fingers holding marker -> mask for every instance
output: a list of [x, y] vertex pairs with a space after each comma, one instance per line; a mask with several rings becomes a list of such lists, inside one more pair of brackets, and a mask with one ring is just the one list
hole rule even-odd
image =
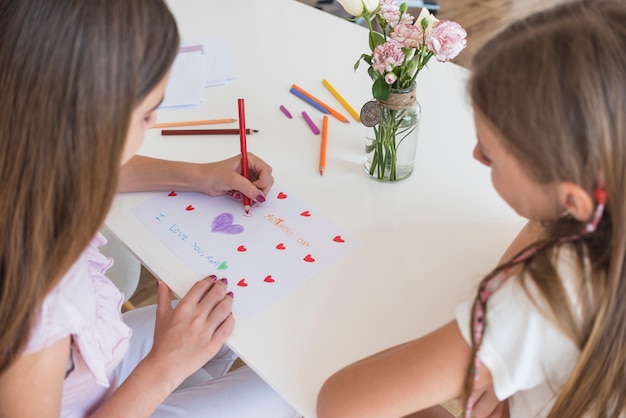
[[[256, 205], [256, 204], [265, 202], [266, 199], [262, 192], [257, 191], [258, 194], [251, 193], [255, 197], [248, 196], [252, 201], [252, 206]], [[244, 194], [236, 190], [231, 190], [226, 193], [234, 200], [239, 201], [243, 201], [244, 197]]]

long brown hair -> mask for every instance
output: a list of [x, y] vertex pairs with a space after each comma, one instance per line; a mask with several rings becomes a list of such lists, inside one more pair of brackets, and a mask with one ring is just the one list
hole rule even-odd
[[[554, 264], [560, 238], [581, 232], [585, 224], [566, 217], [547, 225], [545, 249], [524, 263], [525, 278], [537, 288], [549, 308], [547, 314], [580, 348], [581, 354], [566, 384], [559, 392], [549, 417], [599, 416], [617, 417], [626, 412], [626, 281], [624, 266], [626, 251], [626, 5], [623, 1], [601, 0], [583, 0], [564, 4], [514, 23], [484, 46], [475, 56], [469, 88], [472, 101], [498, 133], [508, 151], [517, 158], [530, 176], [542, 184], [570, 181], [582, 186], [592, 197], [598, 185], [604, 182], [608, 196], [606, 210], [596, 232], [585, 236], [571, 244], [579, 256], [579, 267], [585, 279], [578, 286], [581, 296], [580, 306], [572, 306]], [[470, 365], [464, 393], [467, 398], [472, 388], [473, 370]], [[586, 256], [589, 261], [587, 270], [582, 262]]]
[[0, 161], [0, 178], [3, 184], [0, 205], [0, 374], [14, 361], [27, 341], [35, 316], [44, 296], [60, 279], [85, 248], [102, 225], [116, 189], [121, 158], [132, 111], [163, 78], [173, 62], [179, 42], [175, 21], [162, 0], [7, 0], [0, 7]]

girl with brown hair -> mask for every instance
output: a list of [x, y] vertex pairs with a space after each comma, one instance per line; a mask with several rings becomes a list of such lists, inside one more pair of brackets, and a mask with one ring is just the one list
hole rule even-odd
[[318, 401], [318, 417], [441, 417], [450, 415], [433, 405], [455, 398], [462, 398], [466, 416], [491, 417], [626, 417], [626, 270], [626, 4], [619, 0], [579, 0], [524, 18], [499, 34], [476, 54], [468, 89], [473, 104], [478, 141], [473, 157], [490, 168], [494, 188], [516, 212], [530, 221], [505, 253], [499, 266], [481, 282], [476, 298], [457, 307], [456, 320], [427, 335], [368, 357], [337, 372], [323, 385]]
[[260, 202], [273, 183], [270, 167], [259, 158], [249, 154], [251, 181], [241, 176], [237, 157], [209, 164], [178, 163], [133, 156], [143, 141], [143, 131], [154, 123], [156, 110], [162, 100], [170, 69], [180, 44], [176, 23], [162, 0], [7, 0], [0, 2], [0, 176], [3, 184], [0, 206], [0, 417], [95, 416], [199, 416], [238, 417], [260, 415], [283, 417], [295, 417], [295, 411], [247, 367], [228, 373], [235, 356], [223, 345], [233, 329], [232, 294], [226, 290], [226, 280], [212, 276], [198, 282], [173, 308], [168, 287], [159, 283], [157, 307], [137, 311], [124, 322], [120, 313], [122, 295], [103, 274], [112, 262], [97, 251], [105, 241], [99, 232], [116, 191], [171, 189], [201, 191], [214, 196], [235, 189]]

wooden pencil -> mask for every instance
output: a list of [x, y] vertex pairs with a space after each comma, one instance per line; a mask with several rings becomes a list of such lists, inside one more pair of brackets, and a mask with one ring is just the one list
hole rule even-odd
[[192, 126], [201, 125], [218, 124], [222, 124], [231, 123], [236, 121], [236, 119], [228, 118], [223, 119], [200, 120], [190, 121], [171, 122], [163, 123], [159, 123], [155, 124], [150, 128], [164, 128], [171, 127]]
[[[179, 130], [162, 130], [161, 133], [163, 136], [174, 135], [179, 135], [183, 136], [192, 135], [240, 135], [240, 129], [181, 129]], [[259, 131], [254, 129], [245, 129], [246, 134], [252, 134]]]
[[327, 142], [328, 120], [328, 116], [324, 115], [323, 117], [322, 132], [322, 137], [320, 153], [319, 171], [321, 176], [324, 173], [326, 164], [326, 156]]
[[360, 120], [360, 115], [334, 87], [324, 78], [322, 81], [323, 84], [329, 91], [342, 105], [353, 117], [358, 123]]
[[[246, 136], [248, 129], [246, 129], [245, 110], [245, 103], [243, 98], [239, 98], [238, 101], [239, 130], [240, 140], [241, 162], [241, 173], [243, 177], [248, 178], [248, 165], [247, 142], [247, 138]], [[251, 203], [250, 199], [247, 195], [243, 194], [243, 199], [245, 214], [249, 214]]]

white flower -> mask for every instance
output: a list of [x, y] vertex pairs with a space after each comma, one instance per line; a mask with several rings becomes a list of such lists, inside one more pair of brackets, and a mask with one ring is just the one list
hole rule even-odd
[[[439, 20], [433, 15], [430, 12], [427, 8], [422, 8], [419, 15], [415, 21], [414, 25], [419, 27], [423, 29], [426, 34]], [[422, 27], [422, 22], [425, 18], [427, 23], [426, 27]]]
[[346, 12], [356, 17], [360, 17], [367, 13], [373, 12], [379, 8], [380, 4], [380, 0], [337, 0], [342, 6]]

